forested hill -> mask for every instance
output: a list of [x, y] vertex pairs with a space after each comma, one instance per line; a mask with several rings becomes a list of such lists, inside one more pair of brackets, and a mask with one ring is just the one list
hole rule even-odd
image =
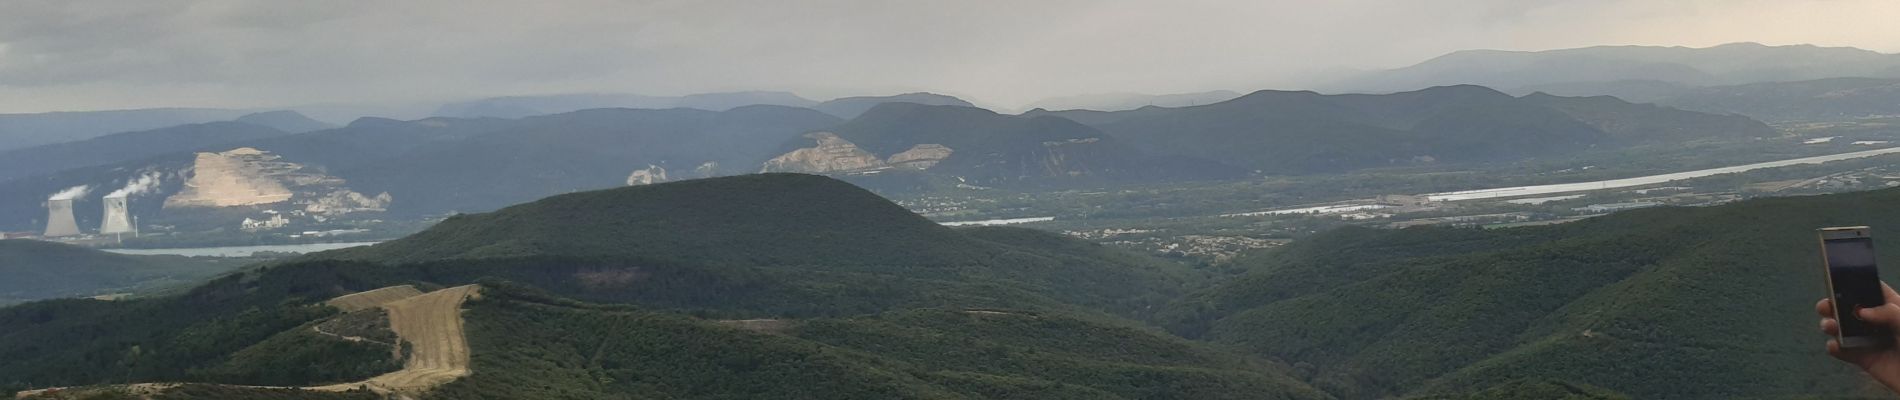
[[[1321, 399], [1330, 397], [1297, 380], [1284, 365], [1176, 338], [1135, 323], [1183, 292], [1196, 276], [1184, 267], [1049, 233], [1013, 228], [952, 229], [937, 225], [856, 187], [823, 176], [762, 174], [677, 182], [557, 196], [488, 213], [458, 216], [416, 236], [363, 249], [320, 253], [222, 278], [178, 296], [122, 302], [46, 301], [0, 309], [0, 389], [157, 381], [290, 385], [345, 381], [388, 365], [372, 347], [309, 333], [312, 325], [353, 318], [318, 303], [339, 295], [404, 283], [426, 289], [480, 282], [483, 295], [464, 312], [475, 373], [439, 390], [438, 398], [592, 398], [624, 396], [683, 398], [826, 398]], [[259, 354], [282, 354], [284, 359], [258, 359]]]
[[1184, 268], [1044, 232], [1005, 228], [955, 230], [936, 224], [861, 188], [827, 177], [797, 174], [758, 174], [695, 180], [561, 195], [484, 214], [459, 215], [410, 237], [372, 246], [311, 254], [303, 258], [312, 264], [343, 260], [391, 264], [462, 265], [466, 280], [484, 273], [535, 284], [568, 296], [599, 301], [628, 302], [664, 308], [710, 310], [732, 315], [840, 315], [918, 306], [1020, 306], [1066, 308], [1076, 306], [1126, 315], [1148, 312], [1181, 290], [1189, 276]]
[[410, 237], [371, 246], [311, 254], [308, 259], [344, 259], [386, 262], [416, 262], [456, 258], [469, 259], [552, 255], [575, 256], [635, 256], [713, 264], [903, 264], [964, 262], [960, 248], [971, 244], [970, 238], [928, 220], [863, 189], [830, 178], [798, 174], [755, 174], [559, 195], [489, 213], [458, 215]]
[[[1900, 189], [1859, 193], [1755, 200], [1706, 208], [1662, 208], [1624, 212], [1561, 225], [1493, 230], [1430, 228], [1395, 230], [1348, 229], [1321, 235], [1274, 252], [1248, 256], [1238, 261], [1252, 270], [1242, 277], [1184, 299], [1174, 307], [1171, 328], [1185, 335], [1233, 344], [1256, 354], [1314, 367], [1317, 385], [1348, 398], [1464, 392], [1522, 380], [1601, 387], [1640, 398], [1770, 398], [1803, 395], [1870, 395], [1871, 383], [1822, 352], [1824, 338], [1815, 331], [1812, 304], [1824, 295], [1812, 229], [1829, 226], [1870, 225], [1878, 232], [1900, 227]], [[1895, 251], [1882, 252], [1882, 264], [1895, 265]]]

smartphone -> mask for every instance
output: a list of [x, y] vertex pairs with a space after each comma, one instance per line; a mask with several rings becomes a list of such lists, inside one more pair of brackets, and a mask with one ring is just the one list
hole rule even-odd
[[1892, 332], [1861, 320], [1854, 314], [1859, 308], [1876, 307], [1886, 304], [1884, 293], [1879, 280], [1870, 228], [1865, 226], [1823, 228], [1818, 230], [1820, 239], [1827, 284], [1834, 305], [1835, 317], [1840, 329], [1837, 338], [1843, 349], [1877, 347], [1886, 345], [1893, 337]]

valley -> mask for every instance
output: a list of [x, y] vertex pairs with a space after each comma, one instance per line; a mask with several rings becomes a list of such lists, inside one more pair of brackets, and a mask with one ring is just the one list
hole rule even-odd
[[1635, 5], [1363, 2], [798, 2], [300, 3], [184, 0], [162, 3], [21, 3], [0, 17], [0, 397], [48, 400], [914, 399], [919, 400], [1584, 400], [1871, 399], [1900, 394], [1900, 335], [1900, 305], [1880, 305], [1875, 264], [1900, 259], [1857, 238], [1816, 244], [1814, 234], [1884, 235], [1900, 223], [1900, 64], [1889, 5], [1746, 2]]
[[[838, 180], [808, 175], [762, 174], [658, 184], [558, 196], [498, 211], [457, 217], [401, 240], [306, 255], [207, 284], [177, 296], [121, 302], [51, 301], [0, 309], [0, 349], [58, 368], [0, 372], [80, 384], [116, 382], [56, 373], [88, 364], [28, 343], [71, 343], [72, 351], [114, 350], [118, 346], [92, 337], [130, 335], [144, 348], [171, 349], [173, 355], [94, 369], [139, 375], [129, 382], [195, 382], [63, 389], [209, 393], [294, 387], [416, 394], [444, 398], [627, 394], [718, 396], [788, 390], [785, 382], [824, 382], [798, 387], [795, 397], [977, 397], [995, 390], [1026, 391], [1061, 398], [1146, 397], [1167, 386], [1166, 398], [1369, 398], [1583, 387], [1612, 394], [1674, 397], [1683, 389], [1626, 380], [1622, 375], [1569, 372], [1572, 362], [1613, 372], [1612, 362], [1702, 383], [1692, 393], [1759, 394], [1830, 388], [1827, 393], [1858, 395], [1853, 377], [1817, 353], [1788, 350], [1811, 339], [1782, 329], [1806, 313], [1772, 306], [1814, 295], [1805, 270], [1785, 267], [1812, 256], [1793, 233], [1759, 227], [1885, 222], [1895, 189], [1815, 196], [1763, 198], [1702, 207], [1643, 208], [1557, 225], [1490, 230], [1425, 225], [1404, 230], [1343, 226], [1274, 244], [1274, 252], [1238, 251], [1211, 270], [1164, 262], [1058, 235], [1010, 227], [947, 228]], [[302, 372], [356, 371], [329, 378], [179, 377], [178, 366], [260, 362], [250, 356], [269, 351], [288, 361], [312, 356], [283, 347], [303, 332], [325, 346], [359, 346], [325, 353], [326, 367]], [[386, 310], [394, 337], [413, 344], [401, 366], [373, 367], [391, 348], [335, 336], [315, 323], [372, 309]], [[1684, 275], [1724, 283], [1680, 295], [1705, 296], [1726, 291], [1752, 299], [1722, 306], [1726, 314], [1700, 315], [1666, 307], [1680, 302], [1658, 288]], [[244, 318], [289, 318], [247, 323], [260, 331], [207, 349], [191, 344], [193, 336], [248, 308]], [[1678, 325], [1717, 326], [1750, 339], [1708, 334], [1663, 337], [1647, 329]], [[1417, 349], [1454, 337], [1469, 343], [1398, 363], [1393, 348]], [[1801, 375], [1770, 378], [1741, 364], [1803, 365]], [[134, 314], [174, 315], [195, 315], [162, 323], [122, 324]], [[1711, 245], [1727, 241], [1752, 244], [1748, 253]], [[1659, 355], [1631, 365], [1629, 352]], [[232, 356], [182, 356], [188, 349]], [[1295, 327], [1275, 321], [1332, 321]], [[1675, 323], [1637, 310], [1663, 310]], [[1741, 315], [1757, 315], [1767, 323], [1749, 325]], [[665, 381], [664, 387], [623, 383]], [[48, 311], [67, 316], [38, 321]]]
[[[1247, 250], [1273, 247], [1334, 227], [1351, 225], [1399, 228], [1426, 225], [1505, 227], [1561, 223], [1628, 209], [1663, 206], [1707, 206], [1752, 198], [1860, 191], [1894, 186], [1900, 171], [1891, 167], [1896, 149], [1852, 143], [1900, 139], [1900, 131], [1855, 126], [1851, 129], [1794, 131], [1800, 135], [1774, 139], [1655, 148], [1639, 152], [1604, 153], [1466, 169], [1388, 169], [1341, 175], [1273, 177], [1236, 182], [1207, 182], [1112, 189], [1041, 192], [983, 191], [948, 191], [892, 198], [900, 204], [939, 221], [1011, 222], [1034, 228], [1061, 231], [1076, 237], [1201, 264], [1217, 264]], [[1848, 134], [1856, 140], [1805, 144], [1807, 135]], [[1471, 189], [1475, 186], [1525, 183], [1522, 187]]]

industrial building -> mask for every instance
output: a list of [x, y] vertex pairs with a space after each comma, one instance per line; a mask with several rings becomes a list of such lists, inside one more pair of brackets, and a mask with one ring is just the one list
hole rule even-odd
[[75, 220], [72, 207], [74, 199], [66, 198], [47, 201], [48, 215], [46, 229], [42, 236], [47, 237], [54, 237], [77, 236], [80, 232]]
[[100, 231], [101, 235], [114, 234], [136, 233], [136, 228], [130, 217], [127, 207], [127, 196], [104, 197], [104, 213]]

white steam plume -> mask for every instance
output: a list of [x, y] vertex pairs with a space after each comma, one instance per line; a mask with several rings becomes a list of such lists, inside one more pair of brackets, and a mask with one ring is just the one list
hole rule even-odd
[[65, 189], [55, 193], [48, 198], [49, 201], [58, 200], [65, 200], [74, 199], [85, 195], [90, 192], [90, 185], [81, 185]]
[[156, 188], [159, 182], [160, 175], [155, 172], [148, 172], [148, 173], [129, 179], [124, 187], [107, 194], [105, 198], [117, 198], [146, 193]]

